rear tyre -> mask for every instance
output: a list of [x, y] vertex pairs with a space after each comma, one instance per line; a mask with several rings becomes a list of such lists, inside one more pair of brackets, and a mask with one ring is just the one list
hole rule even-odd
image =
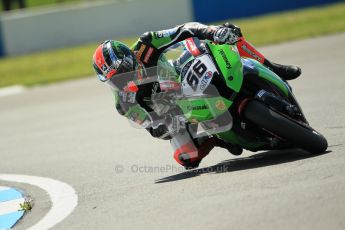
[[276, 112], [265, 105], [257, 101], [250, 101], [244, 110], [244, 116], [249, 120], [260, 127], [292, 144], [293, 145], [299, 148], [301, 148], [311, 153], [317, 154], [325, 152], [328, 146], [327, 139], [326, 141], [325, 137], [313, 129], [305, 127], [291, 119]]

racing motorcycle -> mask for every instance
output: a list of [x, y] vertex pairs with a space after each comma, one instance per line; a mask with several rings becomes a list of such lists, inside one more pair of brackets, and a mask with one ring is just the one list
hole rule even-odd
[[[225, 142], [251, 151], [293, 148], [299, 148], [315, 154], [325, 152], [328, 146], [326, 138], [310, 126], [295, 97], [289, 84], [259, 62], [253, 59], [240, 57], [239, 53], [235, 44], [216, 44], [206, 40], [202, 41], [194, 37], [189, 38], [166, 49], [159, 58], [157, 72], [159, 84], [161, 91], [153, 97], [155, 110], [160, 116], [168, 113], [175, 114], [171, 111], [177, 111], [183, 117], [182, 121], [187, 124], [188, 130], [194, 137], [199, 137], [204, 135], [217, 137]], [[162, 106], [163, 102], [169, 101], [168, 106]]]

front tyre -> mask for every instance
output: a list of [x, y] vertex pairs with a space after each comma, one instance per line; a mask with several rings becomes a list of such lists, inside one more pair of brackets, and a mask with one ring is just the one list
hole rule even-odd
[[276, 112], [268, 107], [262, 103], [257, 101], [250, 101], [244, 110], [244, 116], [249, 120], [263, 129], [283, 139], [289, 143], [299, 148], [301, 148], [311, 153], [317, 154], [325, 152], [328, 146], [327, 141], [324, 136], [319, 133], [311, 128], [305, 127], [291, 119]]

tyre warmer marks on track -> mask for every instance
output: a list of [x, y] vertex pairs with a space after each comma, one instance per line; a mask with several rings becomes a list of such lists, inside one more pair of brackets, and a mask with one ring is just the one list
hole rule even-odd
[[20, 210], [20, 204], [24, 203], [25, 199], [22, 193], [17, 190], [13, 188], [5, 187], [1, 187], [0, 185], [0, 229], [9, 229], [13, 227], [24, 214], [24, 211]]

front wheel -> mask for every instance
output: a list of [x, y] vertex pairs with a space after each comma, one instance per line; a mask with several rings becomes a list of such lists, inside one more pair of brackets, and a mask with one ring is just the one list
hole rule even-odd
[[308, 127], [305, 127], [291, 119], [276, 112], [265, 105], [257, 101], [250, 101], [244, 110], [244, 116], [249, 120], [263, 129], [283, 139], [289, 143], [299, 148], [301, 148], [315, 154], [325, 152], [328, 146], [327, 139], [326, 141], [325, 137], [313, 129]]

